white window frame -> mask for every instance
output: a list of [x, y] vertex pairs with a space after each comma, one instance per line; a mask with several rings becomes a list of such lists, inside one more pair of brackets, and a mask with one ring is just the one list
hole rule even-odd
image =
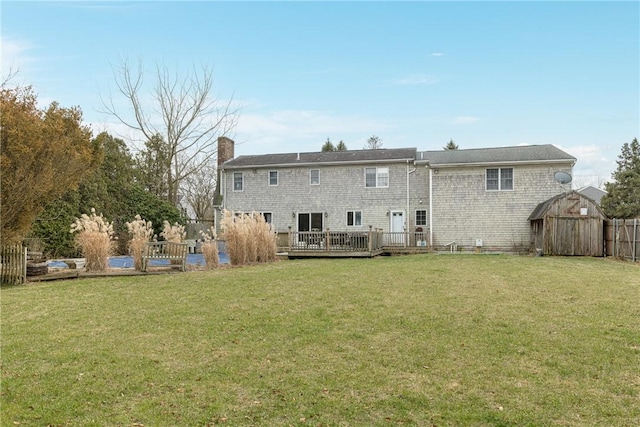
[[[268, 173], [268, 185], [271, 186], [278, 186], [279, 180], [279, 174], [277, 170], [270, 170]], [[272, 174], [275, 174], [275, 183], [272, 183]]]
[[[244, 173], [242, 172], [234, 172], [233, 175], [233, 191], [236, 192], [240, 192], [244, 191]], [[236, 185], [237, 184], [236, 177], [238, 177], [239, 175], [240, 181], [239, 179], [240, 186], [239, 190]]]
[[[389, 167], [364, 167], [364, 174], [365, 188], [388, 188], [390, 179], [389, 178]], [[375, 185], [368, 185], [367, 178], [367, 172], [375, 169]]]
[[[427, 226], [427, 210], [425, 209], [417, 209], [415, 212], [415, 226]], [[424, 222], [418, 222], [418, 212], [423, 212], [424, 214]]]
[[[504, 168], [487, 168], [485, 171], [485, 190], [490, 192], [497, 191], [513, 191], [515, 187], [514, 182], [514, 175], [515, 175], [513, 167], [508, 167]], [[489, 171], [497, 171], [497, 188], [489, 188]], [[503, 176], [503, 170], [505, 174], [508, 171], [510, 171], [511, 175], [508, 179]], [[510, 188], [504, 188], [503, 182], [510, 182]], [[496, 178], [492, 178], [492, 184], [495, 179]], [[505, 181], [506, 178], [510, 181]]]
[[[309, 175], [310, 181], [310, 185], [320, 185], [320, 169], [310, 169], [310, 173]], [[313, 172], [316, 171], [317, 173], [317, 182], [314, 182], [313, 176]]]
[[[349, 227], [362, 227], [363, 221], [363, 217], [362, 210], [347, 210], [346, 213], [346, 226]], [[352, 224], [349, 224], [350, 215], [351, 213], [351, 216]], [[358, 220], [359, 218], [359, 222], [358, 224]]]

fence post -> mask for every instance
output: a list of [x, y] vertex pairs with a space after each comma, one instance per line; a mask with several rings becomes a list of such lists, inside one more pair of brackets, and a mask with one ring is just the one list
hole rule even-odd
[[632, 255], [632, 261], [635, 262], [636, 260], [636, 253], [637, 255], [636, 248], [638, 239], [637, 238], [637, 219], [634, 218], [633, 232], [633, 236]]
[[372, 225], [369, 225], [368, 238], [368, 251], [371, 252], [372, 250]]
[[288, 226], [288, 242], [289, 246], [288, 251], [289, 253], [292, 249], [293, 244], [292, 239], [292, 227], [290, 226]]

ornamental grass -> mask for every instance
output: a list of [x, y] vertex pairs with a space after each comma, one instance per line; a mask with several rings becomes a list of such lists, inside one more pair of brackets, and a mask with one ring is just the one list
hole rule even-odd
[[277, 235], [273, 231], [271, 227], [259, 213], [253, 212], [249, 214], [237, 214], [231, 211], [225, 210], [221, 224], [227, 254], [232, 265], [240, 265], [261, 262], [270, 262], [276, 260], [277, 246]]
[[78, 233], [75, 238], [76, 245], [80, 248], [82, 256], [86, 259], [85, 271], [105, 271], [108, 266], [108, 259], [113, 251], [113, 225], [104, 219], [102, 214], [97, 215], [95, 209], [91, 208], [91, 215], [82, 214], [80, 218], [76, 218], [71, 227], [70, 233]]
[[126, 223], [127, 228], [131, 238], [129, 242], [129, 251], [134, 261], [134, 268], [137, 270], [142, 270], [142, 256], [145, 244], [153, 239], [154, 237], [152, 222], [142, 219], [140, 215], [136, 215], [134, 220]]
[[200, 233], [203, 239], [203, 242], [201, 248], [205, 262], [205, 269], [209, 270], [217, 268], [219, 265], [219, 255], [215, 228], [211, 227], [207, 232], [201, 231]]

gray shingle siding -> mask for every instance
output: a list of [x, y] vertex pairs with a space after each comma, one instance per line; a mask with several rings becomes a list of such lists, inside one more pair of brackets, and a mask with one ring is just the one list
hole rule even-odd
[[[428, 225], [422, 229], [432, 233], [434, 247], [441, 248], [454, 240], [459, 247], [473, 249], [477, 239], [482, 239], [485, 250], [510, 251], [529, 247], [530, 237], [529, 216], [538, 204], [566, 190], [554, 181], [554, 173], [560, 170], [571, 173], [576, 158], [551, 145], [540, 145], [463, 150], [417, 152], [415, 148], [316, 153], [292, 153], [255, 156], [241, 156], [222, 165], [223, 205], [228, 210], [270, 212], [274, 226], [280, 232], [297, 229], [297, 213], [323, 213], [323, 227], [336, 231], [347, 230], [347, 211], [362, 211], [362, 226], [348, 229], [367, 229], [370, 225], [390, 232], [390, 211], [403, 211], [408, 229], [414, 231], [416, 210], [426, 210]], [[513, 191], [486, 191], [486, 168], [501, 168], [513, 168]], [[365, 188], [365, 167], [389, 167], [389, 186], [385, 188]], [[233, 172], [242, 172], [244, 176], [244, 191], [233, 192]], [[320, 185], [310, 185], [310, 169], [320, 169]], [[269, 186], [269, 171], [278, 170], [278, 186]]]

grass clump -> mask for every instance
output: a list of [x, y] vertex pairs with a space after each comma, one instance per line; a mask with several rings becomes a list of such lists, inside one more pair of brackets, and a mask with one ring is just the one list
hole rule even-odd
[[276, 258], [277, 250], [277, 236], [271, 227], [259, 213], [253, 212], [248, 214], [242, 213], [238, 214], [225, 209], [221, 225], [223, 232], [223, 238], [225, 241], [225, 249], [232, 265], [241, 265], [255, 263], [273, 262]]
[[113, 242], [112, 238], [114, 233], [112, 223], [105, 220], [101, 214], [97, 215], [93, 207], [90, 215], [82, 214], [80, 218], [76, 218], [75, 222], [71, 226], [70, 233], [78, 233], [75, 238], [76, 245], [80, 248], [82, 256], [86, 258], [85, 271], [105, 271], [108, 266], [108, 258], [113, 251]]
[[142, 269], [142, 256], [145, 244], [154, 238], [154, 232], [152, 222], [142, 219], [140, 215], [136, 215], [134, 220], [126, 223], [127, 228], [130, 235], [129, 247], [129, 251], [134, 261], [134, 267], [137, 271]]
[[209, 270], [219, 267], [219, 257], [218, 246], [216, 238], [216, 232], [214, 227], [211, 227], [208, 232], [202, 231], [200, 232], [203, 239], [203, 244], [202, 242], [201, 248], [205, 262], [205, 268]]

